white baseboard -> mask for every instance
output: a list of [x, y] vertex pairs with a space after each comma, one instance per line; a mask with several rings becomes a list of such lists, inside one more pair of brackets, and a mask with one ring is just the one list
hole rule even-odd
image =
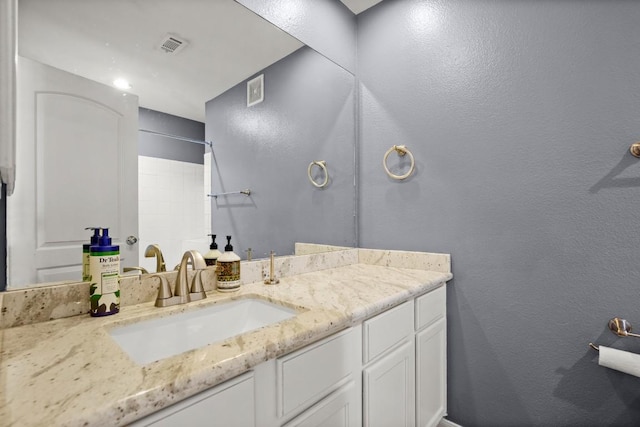
[[463, 427], [459, 425], [448, 420], [444, 418], [442, 418], [438, 425], [438, 427]]

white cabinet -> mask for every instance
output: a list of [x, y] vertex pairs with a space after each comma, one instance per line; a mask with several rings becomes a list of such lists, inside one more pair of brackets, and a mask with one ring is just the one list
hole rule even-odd
[[416, 335], [416, 378], [417, 386], [416, 391], [418, 427], [435, 427], [446, 412], [446, 320], [442, 318]]
[[362, 345], [360, 330], [359, 326], [336, 334], [276, 360], [276, 379], [278, 411], [276, 415], [280, 418], [289, 418], [314, 404], [347, 382], [359, 380], [360, 360]]
[[364, 425], [370, 427], [406, 426], [435, 427], [446, 413], [446, 288], [442, 286], [432, 292], [402, 304], [350, 328], [282, 357], [262, 363], [251, 371], [136, 422], [134, 426], [232, 426], [252, 427], [355, 427]]
[[363, 370], [363, 396], [364, 402], [363, 406], [364, 412], [363, 420], [365, 426], [376, 427], [407, 427], [415, 425], [415, 379], [414, 346], [412, 341], [405, 341], [391, 352]]
[[363, 361], [365, 365], [363, 371], [363, 417], [364, 425], [370, 427], [406, 427], [415, 425], [415, 371], [414, 336], [414, 301], [409, 301], [367, 320], [363, 323]]
[[363, 326], [364, 336], [363, 361], [365, 365], [363, 371], [363, 417], [364, 425], [369, 427], [384, 426], [405, 426], [436, 427], [446, 412], [446, 287], [442, 286], [426, 294], [392, 309], [364, 322]]
[[355, 381], [351, 381], [344, 386], [285, 425], [284, 427], [357, 427], [361, 426], [361, 397], [360, 388]]
[[418, 427], [435, 427], [446, 413], [447, 404], [446, 399], [446, 376], [447, 368], [446, 357], [447, 353], [446, 336], [446, 290], [444, 286], [416, 299], [416, 327], [418, 331], [416, 335], [416, 419]]
[[236, 427], [249, 427], [256, 426], [254, 392], [254, 376], [252, 371], [242, 375], [155, 413], [132, 424], [132, 427], [152, 426], [157, 427], [186, 426], [192, 427], [205, 426]]

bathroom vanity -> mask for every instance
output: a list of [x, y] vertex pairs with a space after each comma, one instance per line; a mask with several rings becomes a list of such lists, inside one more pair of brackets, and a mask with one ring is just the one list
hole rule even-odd
[[[209, 290], [207, 299], [174, 307], [156, 308], [151, 301], [123, 307], [119, 315], [96, 319], [81, 315], [0, 330], [0, 384], [0, 417], [5, 425], [132, 425], [197, 425], [205, 420], [208, 425], [240, 426], [388, 425], [435, 426], [446, 411], [446, 281], [451, 279], [449, 255], [440, 254], [350, 249], [328, 253], [279, 258], [275, 269], [281, 283], [269, 286], [258, 280], [243, 285], [240, 292], [230, 295]], [[296, 311], [293, 317], [176, 355], [144, 364], [133, 361], [108, 333], [114, 329], [146, 320], [172, 316], [248, 298], [259, 299]], [[252, 269], [261, 274], [265, 271], [265, 261], [257, 261], [255, 265], [243, 264], [245, 280], [251, 280]], [[214, 324], [211, 328], [226, 328], [226, 324]]]
[[235, 378], [136, 422], [133, 426], [207, 425], [234, 426], [359, 426], [436, 426], [446, 411], [446, 291], [444, 284], [436, 289], [371, 318], [362, 323], [279, 358], [270, 360]]

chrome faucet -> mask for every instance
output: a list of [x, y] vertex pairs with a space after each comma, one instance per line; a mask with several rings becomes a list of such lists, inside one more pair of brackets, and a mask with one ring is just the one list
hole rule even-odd
[[[165, 277], [160, 275], [156, 275], [161, 281], [158, 295], [155, 305], [158, 307], [163, 307], [180, 304], [207, 298], [203, 288], [201, 273], [207, 266], [201, 254], [194, 250], [191, 250], [184, 253], [178, 269], [174, 291], [172, 293], [169, 285]], [[189, 286], [187, 273], [189, 264], [192, 266], [195, 273], [190, 286]]]
[[166, 266], [162, 252], [157, 244], [152, 244], [147, 246], [144, 256], [148, 258], [156, 257], [156, 272], [166, 272]]

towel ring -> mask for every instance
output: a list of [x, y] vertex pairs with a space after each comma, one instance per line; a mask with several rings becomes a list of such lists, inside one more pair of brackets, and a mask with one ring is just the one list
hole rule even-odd
[[[328, 183], [329, 178], [329, 174], [326, 165], [326, 161], [322, 160], [323, 161], [314, 161], [309, 164], [308, 169], [308, 176], [309, 180], [315, 187], [320, 188], [324, 188]], [[311, 174], [312, 168], [314, 165], [318, 166], [324, 173], [325, 177], [323, 182], [319, 183], [314, 180]]]
[[[403, 180], [410, 176], [413, 172], [415, 168], [415, 162], [413, 154], [403, 145], [398, 146], [394, 144], [385, 154], [383, 160], [383, 166], [388, 176], [394, 179], [399, 180]], [[406, 154], [408, 154], [410, 158], [410, 167], [408, 172], [402, 175], [398, 175], [394, 174], [387, 168], [387, 162], [388, 156], [395, 150], [399, 156], [402, 157]]]

